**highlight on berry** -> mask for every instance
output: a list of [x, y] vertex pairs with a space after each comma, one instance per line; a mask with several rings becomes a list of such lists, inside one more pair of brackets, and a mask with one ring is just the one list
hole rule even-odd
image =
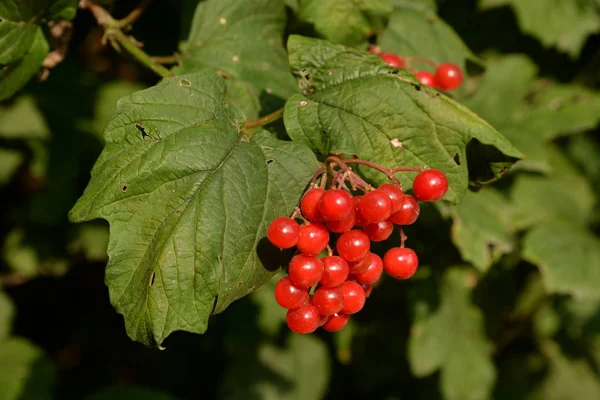
[[[288, 276], [281, 278], [276, 284], [274, 294], [277, 303], [288, 310], [286, 320], [289, 329], [300, 334], [312, 333], [320, 327], [329, 332], [339, 331], [346, 326], [351, 315], [362, 309], [374, 286], [385, 273], [395, 279], [405, 280], [413, 276], [418, 268], [418, 255], [407, 246], [403, 226], [412, 225], [417, 219], [420, 212], [419, 201], [431, 202], [441, 200], [448, 189], [448, 180], [441, 170], [401, 167], [390, 169], [358, 158], [344, 159], [331, 155], [315, 173], [311, 182], [292, 215], [276, 217], [268, 226], [267, 237], [272, 244], [281, 249], [295, 248], [295, 253], [289, 263], [287, 270]], [[391, 181], [374, 188], [350, 168], [354, 163], [372, 168], [386, 175]], [[387, 241], [396, 232], [400, 237], [400, 246], [391, 248], [382, 256], [371, 251], [371, 242]], [[416, 173], [411, 194], [406, 194], [401, 183], [394, 175], [399, 172]]]

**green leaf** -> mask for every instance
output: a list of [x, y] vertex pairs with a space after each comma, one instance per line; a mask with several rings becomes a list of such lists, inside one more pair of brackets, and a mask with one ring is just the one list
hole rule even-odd
[[[282, 38], [286, 20], [284, 3], [280, 0], [209, 0], [199, 4], [196, 10], [190, 33], [182, 54], [182, 67], [174, 70], [178, 72], [195, 72], [207, 67], [240, 81], [233, 84], [234, 93], [230, 101], [247, 111], [248, 103], [260, 103], [268, 112], [282, 106], [284, 99], [296, 91], [294, 80], [290, 74], [285, 51], [282, 45]], [[249, 91], [241, 104], [237, 102], [241, 90]]]
[[8, 183], [14, 174], [23, 162], [23, 155], [17, 151], [4, 149], [0, 148], [0, 186]]
[[72, 20], [75, 16], [78, 8], [79, 0], [51, 0], [49, 6], [47, 13], [49, 19], [58, 20]]
[[92, 171], [92, 178], [82, 197], [70, 212], [70, 219], [78, 222], [102, 217], [110, 222], [109, 262], [105, 273], [112, 304], [125, 318], [127, 332], [133, 339], [149, 345], [159, 345], [173, 331], [205, 332], [210, 312], [221, 312], [233, 301], [251, 292], [268, 281], [279, 266], [257, 254], [257, 248], [269, 249], [265, 237], [267, 225], [274, 217], [291, 214], [317, 165], [314, 155], [303, 145], [275, 140], [265, 132], [257, 134], [249, 140], [238, 133], [244, 118], [238, 108], [225, 103], [225, 82], [214, 73], [206, 71], [164, 80], [155, 87], [136, 93], [118, 102], [118, 110], [105, 131], [106, 146]]
[[511, 223], [512, 212], [508, 199], [504, 198], [497, 190], [490, 188], [484, 188], [476, 193], [467, 193], [459, 205], [454, 207], [452, 213], [453, 218], [452, 233], [452, 240], [460, 251], [463, 259], [473, 264], [479, 271], [484, 273], [504, 254], [510, 253], [514, 247], [514, 228]]
[[84, 224], [76, 229], [75, 239], [69, 243], [68, 248], [69, 253], [75, 254], [78, 253], [83, 253], [87, 261], [94, 262], [101, 262], [107, 260], [107, 250], [109, 239], [109, 233], [107, 227], [102, 225], [88, 224]]
[[561, 85], [546, 81], [536, 81], [537, 68], [527, 57], [519, 55], [512, 55], [488, 60], [486, 73], [481, 81], [478, 89], [473, 96], [463, 100], [464, 104], [492, 123], [497, 129], [504, 133], [509, 140], [527, 156], [518, 166], [524, 169], [548, 173], [555, 169], [550, 161], [546, 143], [560, 136], [578, 133], [596, 127], [600, 121], [600, 93], [575, 85]]
[[9, 337], [12, 330], [12, 324], [15, 312], [14, 306], [11, 298], [7, 296], [4, 292], [0, 290], [0, 347], [2, 347], [2, 341]]
[[58, 20], [65, 19], [69, 20], [75, 17], [76, 12], [79, 0], [2, 0], [0, 3], [0, 18], [12, 21], [21, 21], [40, 24], [45, 19]]
[[266, 284], [252, 293], [251, 298], [255, 304], [259, 307], [259, 311], [256, 317], [256, 322], [262, 333], [275, 337], [280, 330], [281, 326], [285, 323], [287, 310], [281, 307], [278, 303], [274, 301], [274, 289], [277, 281], [286, 275], [282, 273], [275, 276]]
[[584, 178], [574, 175], [569, 175], [549, 177], [525, 175], [519, 175], [512, 186], [510, 195], [514, 210], [515, 223], [518, 228], [526, 228], [541, 222], [551, 221], [562, 218], [581, 225], [586, 225], [596, 200], [588, 182]]
[[435, 12], [437, 8], [436, 0], [392, 0], [392, 5], [397, 8], [411, 8], [425, 12], [430, 11]]
[[223, 398], [234, 399], [253, 399], [270, 400], [323, 399], [327, 392], [330, 373], [330, 363], [328, 350], [324, 343], [313, 336], [294, 335], [289, 336], [285, 347], [281, 348], [270, 343], [266, 343], [260, 346], [257, 354], [251, 353], [232, 364], [232, 368], [228, 371], [223, 384]]
[[42, 139], [46, 139], [50, 137], [50, 131], [41, 112], [37, 106], [34, 98], [29, 96], [19, 96], [12, 104], [5, 107], [0, 107], [0, 138], [12, 140], [17, 139], [32, 139], [37, 138]]
[[[378, 57], [324, 41], [291, 35], [288, 45], [292, 70], [305, 94], [291, 96], [285, 105], [284, 121], [288, 134], [295, 140], [306, 144], [318, 153], [350, 153], [388, 167], [409, 166], [426, 166], [444, 171], [448, 177], [449, 189], [445, 199], [455, 202], [461, 198], [469, 184], [478, 185], [499, 178], [521, 155], [504, 137], [476, 115], [461, 105], [436, 91], [422, 86], [407, 72], [388, 66]], [[400, 179], [407, 189], [411, 187], [413, 174], [399, 174]], [[370, 179], [382, 181], [382, 174], [365, 169], [360, 169]]]
[[[412, 57], [430, 60], [436, 63], [452, 62], [460, 66], [462, 70], [466, 72], [466, 60], [479, 62], [476, 56], [472, 53], [453, 29], [436, 15], [432, 9], [422, 6], [418, 6], [412, 2], [398, 2], [394, 11], [391, 15], [388, 26], [383, 32], [378, 43], [384, 51], [398, 54], [404, 57]], [[411, 66], [420, 70], [434, 72], [435, 66], [415, 60], [410, 62]]]
[[0, 65], [5, 65], [16, 61], [25, 56], [31, 47], [37, 32], [38, 26], [22, 21], [12, 21], [0, 18]]
[[4, 245], [2, 251], [2, 255], [6, 263], [12, 271], [16, 271], [19, 275], [30, 278], [36, 276], [39, 271], [40, 261], [36, 249], [30, 244], [25, 241], [25, 231], [21, 228], [15, 228], [6, 235]]
[[300, 18], [313, 24], [317, 32], [325, 38], [334, 42], [354, 46], [364, 44], [368, 37], [374, 34], [378, 25], [377, 19], [386, 16], [392, 12], [391, 0], [300, 0], [298, 13]]
[[547, 400], [582, 399], [595, 399], [600, 398], [600, 384], [598, 378], [589, 364], [583, 359], [575, 360], [569, 359], [561, 352], [560, 347], [556, 343], [549, 341], [543, 345], [543, 352], [549, 360], [549, 370], [545, 380], [539, 388], [537, 392], [537, 398]]
[[35, 37], [30, 47], [24, 57], [17, 61], [3, 67], [0, 71], [0, 101], [9, 98], [28, 82], [31, 77], [35, 74], [42, 64], [49, 50], [49, 46], [41, 29], [37, 28]]
[[54, 382], [54, 370], [53, 366], [42, 350], [25, 339], [17, 338], [12, 338], [1, 343], [0, 348], [0, 399], [5, 400], [19, 400], [23, 399], [50, 400], [53, 398], [52, 393]]
[[85, 397], [85, 400], [175, 400], [178, 398], [174, 396], [156, 389], [139, 386], [126, 386], [120, 385], [101, 389]]
[[421, 377], [429, 375], [437, 370], [441, 370], [440, 383], [441, 390], [446, 400], [481, 400], [489, 398], [496, 378], [496, 373], [491, 357], [491, 348], [484, 331], [483, 317], [480, 310], [471, 303], [471, 289], [475, 279], [472, 273], [464, 269], [452, 268], [445, 273], [440, 291], [440, 307], [428, 315], [418, 315], [411, 329], [411, 334], [408, 345], [408, 359], [414, 375]]
[[510, 4], [514, 10], [521, 28], [526, 33], [534, 36], [540, 40], [545, 47], [555, 47], [559, 50], [568, 54], [573, 58], [577, 57], [582, 49], [588, 36], [600, 31], [600, 15], [596, 5], [588, 1], [554, 0], [480, 0], [480, 7], [484, 9]]
[[581, 298], [596, 298], [600, 296], [598, 289], [600, 285], [600, 240], [584, 228], [565, 220], [553, 220], [536, 226], [528, 232], [523, 239], [522, 248], [522, 257], [529, 262], [538, 266], [540, 270], [545, 287], [550, 292], [556, 293], [571, 294]]

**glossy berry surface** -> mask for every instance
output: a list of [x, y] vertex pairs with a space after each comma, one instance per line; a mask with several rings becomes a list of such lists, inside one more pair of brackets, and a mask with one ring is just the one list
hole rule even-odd
[[334, 288], [329, 288], [321, 287], [316, 290], [312, 296], [312, 304], [316, 307], [320, 314], [328, 316], [338, 312], [342, 309], [344, 302], [344, 298], [342, 290], [338, 287]]
[[352, 230], [343, 234], [337, 239], [336, 248], [338, 255], [348, 262], [352, 262], [360, 260], [369, 252], [370, 246], [370, 242], [368, 237], [364, 232], [357, 230]]
[[323, 218], [319, 210], [319, 203], [322, 197], [326, 190], [319, 188], [315, 188], [306, 192], [302, 198], [300, 203], [300, 207], [302, 215], [307, 219], [312, 222], [323, 222]]
[[267, 237], [272, 244], [281, 249], [287, 249], [295, 246], [298, 240], [299, 232], [299, 226], [297, 222], [291, 218], [285, 217], [279, 217], [272, 221], [268, 228]]
[[413, 276], [418, 267], [418, 258], [416, 254], [412, 249], [397, 247], [388, 250], [385, 254], [383, 260], [383, 267], [385, 272], [396, 279], [407, 279]]
[[379, 55], [381, 59], [382, 59], [390, 66], [401, 68], [404, 67], [404, 63], [403, 59], [399, 56], [393, 53], [383, 53]]
[[389, 197], [386, 193], [377, 190], [366, 193], [363, 197], [359, 205], [360, 212], [364, 219], [370, 223], [375, 223], [380, 222], [386, 219], [391, 215], [392, 203]]
[[378, 255], [371, 253], [370, 258], [370, 262], [367, 268], [364, 272], [355, 275], [356, 281], [361, 284], [373, 284], [379, 280], [383, 272], [383, 263], [382, 259]]
[[300, 286], [308, 288], [317, 284], [321, 279], [323, 271], [323, 265], [320, 259], [302, 254], [298, 254], [291, 259], [288, 270], [288, 274], [291, 281]]
[[463, 80], [463, 75], [461, 69], [456, 64], [450, 63], [443, 63], [438, 66], [435, 73], [434, 79], [437, 86], [438, 87], [443, 90], [452, 90], [458, 88], [462, 84]]
[[448, 189], [448, 182], [446, 176], [442, 171], [431, 169], [422, 172], [416, 177], [413, 183], [413, 192], [416, 198], [422, 201], [435, 201], [439, 200], [444, 196]]
[[325, 287], [336, 287], [342, 284], [348, 277], [350, 268], [346, 261], [342, 258], [338, 256], [326, 256], [321, 259], [323, 266], [323, 273], [320, 282], [321, 285]]
[[292, 282], [289, 277], [284, 277], [279, 280], [275, 286], [274, 293], [275, 298], [279, 305], [285, 308], [290, 309], [299, 307], [305, 303], [308, 299], [309, 294], [307, 289]]
[[369, 224], [364, 226], [363, 230], [367, 235], [372, 242], [379, 242], [387, 240], [393, 231], [393, 223], [387, 220], [385, 220], [378, 223]]
[[360, 211], [360, 203], [362, 202], [363, 196], [354, 196], [353, 198], [353, 202], [355, 218], [355, 223], [354, 221], [355, 226], [357, 226], [361, 227], [369, 223], [369, 222], [365, 220]]
[[364, 306], [366, 299], [366, 295], [362, 286], [358, 283], [354, 281], [345, 281], [340, 287], [343, 293], [344, 299], [344, 303], [341, 312], [345, 314], [353, 314], [359, 312]]
[[323, 195], [319, 203], [319, 210], [324, 219], [328, 221], [333, 221], [342, 219], [349, 214], [353, 206], [352, 197], [348, 192], [340, 189], [329, 189]]
[[414, 223], [417, 219], [420, 213], [420, 207], [417, 200], [414, 196], [406, 195], [403, 206], [402, 206], [401, 210], [391, 215], [388, 220], [393, 223], [399, 225], [409, 225]]
[[322, 327], [325, 330], [329, 332], [334, 332], [339, 331], [347, 325], [349, 319], [349, 315], [341, 313], [337, 313], [330, 316]]
[[300, 252], [306, 255], [315, 256], [322, 252], [328, 245], [330, 236], [328, 230], [324, 225], [317, 223], [313, 223], [311, 224], [301, 225], [299, 229], [299, 234], [296, 246]]
[[325, 224], [328, 230], [335, 233], [343, 233], [348, 231], [352, 229], [355, 225], [355, 213], [354, 209], [351, 209], [349, 214], [345, 217], [340, 220], [332, 221], [327, 221]]
[[389, 197], [391, 202], [392, 208], [391, 212], [393, 213], [399, 211], [404, 203], [404, 199], [405, 195], [402, 189], [397, 186], [393, 184], [386, 183], [378, 187], [377, 191], [385, 193]]
[[415, 76], [422, 84], [432, 88], [435, 88], [437, 83], [435, 79], [433, 74], [430, 73], [425, 71], [423, 71], [415, 73]]
[[287, 326], [294, 332], [301, 334], [306, 334], [314, 332], [317, 329], [320, 318], [320, 314], [314, 306], [310, 304], [305, 304], [297, 308], [288, 310], [286, 317]]
[[370, 258], [371, 254], [369, 251], [366, 256], [359, 260], [355, 262], [348, 263], [350, 269], [350, 273], [352, 274], [356, 274], [364, 272], [368, 267], [370, 264]]

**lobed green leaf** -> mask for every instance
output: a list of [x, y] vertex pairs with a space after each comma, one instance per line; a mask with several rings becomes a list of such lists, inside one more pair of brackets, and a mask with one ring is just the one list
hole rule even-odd
[[157, 86], [131, 95], [118, 103], [118, 110], [105, 131], [106, 146], [92, 171], [92, 178], [82, 197], [70, 212], [72, 222], [104, 217], [110, 224], [109, 261], [105, 275], [112, 304], [125, 318], [127, 332], [133, 339], [149, 345], [160, 345], [171, 332], [178, 330], [200, 333], [206, 331], [209, 314], [223, 311], [230, 303], [263, 285], [279, 266], [275, 250], [264, 237], [268, 223], [277, 216], [291, 214], [318, 164], [309, 149], [299, 144], [277, 140], [262, 132], [249, 139], [238, 133], [244, 117], [238, 108], [226, 102], [225, 81], [212, 72], [205, 71], [164, 80]]

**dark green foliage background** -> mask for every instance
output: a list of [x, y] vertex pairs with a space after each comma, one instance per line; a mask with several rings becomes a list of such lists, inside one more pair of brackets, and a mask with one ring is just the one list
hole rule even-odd
[[[508, 138], [526, 157], [499, 181], [464, 195], [460, 204], [424, 205], [419, 222], [407, 229], [409, 244], [419, 254], [422, 267], [417, 275], [407, 283], [385, 278], [350, 325], [338, 334], [291, 335], [282, 323], [285, 314], [272, 299], [273, 281], [209, 319], [204, 335], [175, 332], [162, 342], [163, 350], [143, 346], [127, 337], [123, 317], [112, 308], [104, 281], [109, 229], [104, 220], [73, 224], [66, 217], [87, 185], [93, 164], [103, 149], [102, 134], [120, 98], [158, 83], [158, 78], [132, 60], [99, 45], [102, 32], [88, 12], [78, 11], [67, 59], [52, 70], [46, 82], [30, 81], [20, 92], [0, 104], [0, 400], [35, 399], [336, 399], [340, 398], [480, 400], [493, 399], [600, 399], [600, 214], [597, 200], [600, 184], [600, 9], [599, 1], [560, 0], [536, 10], [534, 0], [358, 1], [340, 11], [347, 0], [290, 0], [286, 2], [287, 25], [269, 5], [263, 11], [268, 35], [295, 34], [329, 39], [366, 50], [370, 33], [383, 31], [378, 43], [386, 50], [465, 65], [471, 76], [454, 96]], [[188, 36], [197, 1], [154, 0], [132, 31], [150, 55], [165, 55], [181, 49], [185, 56], [178, 73], [192, 72], [201, 67], [222, 68], [228, 75], [228, 95], [254, 93], [259, 101], [232, 100], [250, 119], [281, 106], [294, 91], [293, 77], [274, 73], [272, 93], [259, 93], [267, 83], [253, 75], [264, 59], [274, 68], [286, 62], [282, 44], [251, 37], [260, 52], [247, 55], [251, 64], [230, 63], [229, 51], [239, 50], [239, 36], [226, 44], [188, 52], [179, 42]], [[61, 9], [73, 10], [74, 1], [38, 2], [47, 17]], [[138, 2], [120, 0], [109, 9], [117, 19], [127, 14]], [[343, 17], [329, 21], [326, 6], [333, 4]], [[0, 72], [0, 95], [14, 91]], [[12, 63], [23, 55], [13, 51], [3, 56]], [[269, 128], [281, 135], [281, 123]], [[376, 246], [379, 252], [394, 243]], [[30, 25], [29, 34], [42, 30]], [[201, 32], [195, 38], [210, 41]]]

